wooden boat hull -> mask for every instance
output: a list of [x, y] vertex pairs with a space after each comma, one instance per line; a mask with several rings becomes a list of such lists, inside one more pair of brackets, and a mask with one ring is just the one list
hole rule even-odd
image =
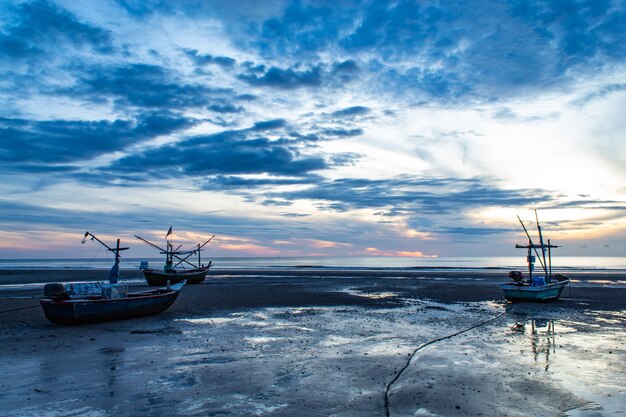
[[570, 282], [569, 278], [563, 278], [558, 281], [541, 286], [533, 286], [528, 284], [514, 283], [506, 283], [501, 285], [505, 298], [510, 301], [549, 301], [559, 298], [563, 290]]
[[144, 269], [143, 272], [147, 282], [150, 286], [157, 286], [161, 287], [167, 285], [167, 281], [169, 280], [170, 284], [175, 284], [186, 280], [188, 284], [199, 284], [204, 281], [209, 270], [209, 267], [191, 270], [179, 271], [168, 273], [151, 269]]
[[141, 292], [131, 293], [125, 298], [114, 299], [92, 298], [57, 300], [46, 298], [40, 300], [46, 318], [52, 322], [65, 325], [83, 324], [126, 319], [157, 314], [162, 312], [169, 308], [177, 298], [184, 283], [177, 286], [173, 286], [169, 289], [164, 288]]

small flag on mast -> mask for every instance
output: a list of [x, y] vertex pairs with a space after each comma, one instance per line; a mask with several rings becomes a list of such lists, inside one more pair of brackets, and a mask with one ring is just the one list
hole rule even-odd
[[167, 237], [171, 235], [172, 233], [172, 227], [171, 225], [165, 237], [167, 240]]

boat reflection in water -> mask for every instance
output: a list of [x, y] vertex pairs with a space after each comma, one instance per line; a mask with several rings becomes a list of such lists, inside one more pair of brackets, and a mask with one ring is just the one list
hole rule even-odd
[[530, 319], [528, 323], [522, 323], [518, 322], [511, 326], [511, 330], [517, 333], [524, 334], [528, 334], [530, 342], [530, 348], [535, 364], [545, 363], [544, 371], [548, 371], [551, 364], [551, 360], [550, 355], [556, 354], [556, 337], [554, 320], [537, 318], [538, 319]]

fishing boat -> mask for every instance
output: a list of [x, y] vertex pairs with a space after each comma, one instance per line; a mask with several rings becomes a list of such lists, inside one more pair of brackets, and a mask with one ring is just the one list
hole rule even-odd
[[95, 323], [99, 322], [126, 319], [157, 314], [166, 310], [174, 303], [185, 283], [181, 282], [175, 285], [168, 285], [164, 288], [137, 292], [128, 292], [128, 285], [118, 283], [120, 251], [128, 249], [120, 247], [119, 238], [115, 247], [111, 248], [87, 231], [83, 242], [89, 236], [103, 245], [110, 251], [115, 252], [115, 263], [109, 275], [109, 283], [92, 282], [63, 284], [47, 284], [44, 288], [44, 298], [39, 300], [47, 319], [54, 323], [68, 325]]
[[[527, 250], [528, 275], [526, 278], [521, 271], [511, 271], [508, 276], [512, 281], [501, 285], [505, 298], [509, 301], [545, 301], [554, 300], [559, 298], [564, 288], [570, 283], [570, 279], [564, 275], [552, 273], [552, 263], [551, 250], [560, 246], [552, 245], [549, 238], [545, 244], [543, 237], [536, 210], [535, 209], [536, 220], [539, 238], [539, 244], [533, 243], [531, 237], [522, 220], [518, 217], [518, 219], [528, 238], [528, 245], [522, 245], [518, 244], [514, 247]], [[539, 274], [533, 275], [535, 261], [538, 259], [543, 271], [543, 275]], [[546, 260], [546, 251], [548, 255]]]
[[[184, 251], [179, 250], [182, 245], [174, 249], [171, 238], [172, 234], [172, 227], [170, 227], [166, 235], [166, 244], [165, 249], [139, 236], [133, 235], [138, 239], [160, 251], [160, 253], [166, 255], [166, 259], [164, 267], [162, 271], [146, 267], [141, 268], [144, 276], [150, 286], [164, 286], [168, 281], [173, 284], [180, 282], [185, 281], [189, 284], [198, 284], [204, 281], [211, 265], [212, 261], [205, 265], [202, 264], [200, 255], [202, 248], [214, 238], [214, 235], [202, 244], [198, 243], [196, 248], [192, 250]], [[193, 254], [198, 254], [197, 265], [187, 261]], [[192, 269], [176, 269], [179, 265], [192, 267]], [[176, 259], [177, 263], [173, 263]]]

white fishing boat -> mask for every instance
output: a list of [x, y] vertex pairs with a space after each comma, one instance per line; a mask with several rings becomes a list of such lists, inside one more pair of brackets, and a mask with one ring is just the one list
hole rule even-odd
[[[514, 247], [527, 250], [528, 275], [526, 276], [520, 271], [511, 271], [508, 276], [512, 281], [501, 285], [505, 298], [509, 301], [547, 301], [559, 298], [563, 290], [570, 282], [569, 278], [560, 274], [553, 274], [552, 267], [551, 249], [560, 247], [552, 244], [549, 238], [545, 244], [543, 237], [537, 214], [535, 210], [539, 239], [539, 244], [534, 244], [528, 231], [519, 217], [518, 218], [528, 238], [528, 245], [522, 245], [518, 244]], [[536, 260], [538, 260], [542, 268], [543, 274], [533, 274]]]

